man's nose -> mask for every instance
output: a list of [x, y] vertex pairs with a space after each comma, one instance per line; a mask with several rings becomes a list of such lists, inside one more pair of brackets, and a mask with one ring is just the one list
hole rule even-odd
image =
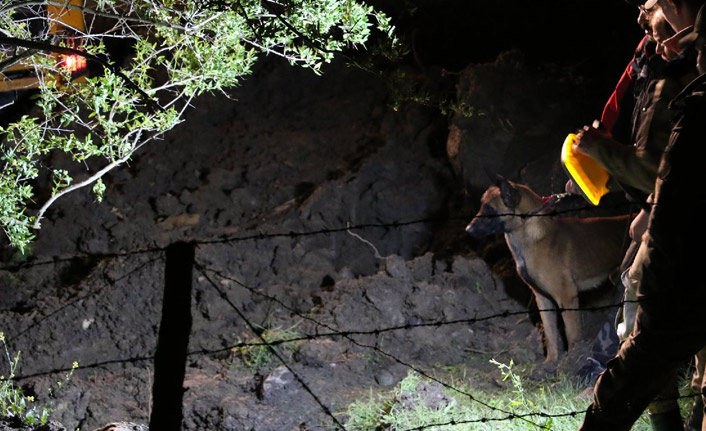
[[648, 21], [646, 13], [644, 11], [640, 10], [640, 11], [637, 18], [637, 22], [641, 27], [645, 27], [644, 26]]

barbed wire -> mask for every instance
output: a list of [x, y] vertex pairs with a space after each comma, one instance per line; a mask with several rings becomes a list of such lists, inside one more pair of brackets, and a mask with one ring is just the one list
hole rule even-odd
[[[481, 423], [509, 421], [525, 417], [537, 416], [537, 413], [528, 413], [523, 415], [511, 414], [505, 417], [491, 418], [484, 417], [480, 418], [467, 420], [450, 420], [446, 422], [440, 422], [427, 424], [405, 429], [399, 431], [420, 431], [435, 427], [450, 426], [457, 426]], [[553, 418], [570, 416], [574, 417], [578, 415], [586, 412], [586, 410], [577, 411], [561, 414], [545, 414], [540, 416], [546, 418], [550, 417]], [[538, 427], [545, 429], [553, 429], [549, 426], [540, 426]]]
[[94, 253], [87, 253], [73, 254], [69, 256], [56, 256], [48, 259], [29, 262], [24, 262], [2, 266], [0, 266], [0, 271], [4, 271], [15, 272], [27, 268], [32, 268], [37, 266], [50, 265], [54, 265], [62, 263], [71, 262], [78, 259], [84, 259], [91, 258], [99, 260], [104, 259], [125, 257], [129, 257], [141, 254], [156, 253], [161, 253], [166, 250], [166, 246], [164, 247], [138, 248], [133, 250], [122, 252]]
[[[549, 429], [545, 426], [534, 422], [532, 418], [540, 417], [549, 419], [584, 414], [585, 410], [555, 414], [539, 411], [520, 414], [490, 405], [469, 392], [453, 386], [376, 346], [356, 341], [355, 336], [379, 336], [384, 333], [424, 327], [439, 327], [447, 325], [472, 324], [495, 319], [541, 312], [598, 311], [619, 307], [627, 303], [638, 303], [638, 300], [627, 300], [605, 305], [587, 307], [567, 308], [559, 307], [546, 309], [512, 311], [508, 310], [479, 317], [405, 324], [367, 330], [339, 330], [300, 313], [274, 296], [265, 294], [232, 277], [194, 261], [195, 267], [260, 340], [259, 342], [242, 342], [222, 348], [188, 352], [189, 356], [213, 354], [236, 349], [259, 346], [268, 348], [271, 354], [279, 360], [312, 397], [326, 415], [330, 417], [338, 429], [346, 430], [344, 426], [298, 374], [277, 351], [274, 347], [281, 344], [322, 338], [341, 337], [361, 348], [370, 349], [411, 370], [423, 377], [439, 384], [491, 410], [506, 415], [502, 417], [485, 417], [467, 420], [451, 420], [445, 423], [429, 424], [409, 429], [404, 431], [419, 431], [433, 427], [462, 425], [495, 421], [522, 420], [538, 428]], [[209, 277], [209, 273], [233, 282], [253, 293], [276, 303], [296, 316], [329, 331], [272, 341], [264, 338], [255, 326], [229, 298], [227, 293]], [[372, 228], [397, 228], [415, 224], [435, 222], [438, 218], [428, 218], [403, 222], [383, 223], [373, 223], [319, 230], [281, 233], [262, 233], [211, 240], [191, 241], [195, 244], [204, 245], [288, 237], [293, 238], [303, 236], [339, 233]], [[17, 269], [38, 265], [53, 264], [88, 257], [97, 259], [106, 258], [126, 257], [138, 254], [162, 252], [165, 248], [156, 247], [126, 252], [70, 256], [43, 262], [33, 262], [12, 266], [0, 267], [0, 270]], [[28, 332], [72, 305], [88, 297], [99, 294], [103, 289], [98, 289], [56, 309], [28, 326], [8, 340], [14, 339]], [[154, 355], [101, 361], [86, 365], [80, 365], [78, 369], [98, 368], [120, 363], [135, 363], [154, 360]], [[471, 219], [478, 217], [503, 217], [508, 216], [531, 217], [551, 217], [592, 208], [575, 209], [537, 214], [510, 214], [474, 215]], [[51, 374], [69, 371], [77, 367], [68, 367], [14, 377], [14, 381]], [[164, 256], [160, 255], [151, 259], [112, 282], [120, 281]], [[690, 398], [701, 395], [697, 393], [678, 396], [678, 398]], [[458, 216], [443, 219], [449, 221], [469, 218]]]
[[[559, 312], [602, 311], [608, 309], [618, 308], [630, 303], [638, 304], [640, 300], [623, 300], [618, 302], [602, 305], [570, 308], [566, 307], [540, 308], [529, 310], [506, 310], [484, 316], [449, 320], [437, 320], [429, 322], [411, 323], [367, 330], [333, 330], [283, 339], [264, 342], [240, 342], [217, 349], [204, 349], [188, 352], [189, 356], [210, 355], [229, 351], [240, 348], [271, 346], [325, 338], [359, 336], [378, 336], [385, 333], [418, 328], [466, 324], [470, 325], [495, 319], [526, 315], [543, 312]], [[210, 272], [225, 280], [231, 281], [251, 292], [268, 300], [275, 302], [294, 314], [321, 327], [331, 327], [306, 316], [302, 315], [273, 296], [265, 294], [233, 277], [224, 274], [220, 271], [199, 265], [199, 271], [204, 272]], [[7, 337], [8, 342], [24, 334], [63, 310], [89, 297], [99, 294], [105, 289], [98, 289], [85, 295], [78, 297], [71, 302], [63, 305], [17, 333]], [[109, 360], [79, 367], [80, 368], [93, 368], [112, 363], [120, 363], [153, 359], [152, 355], [145, 357]], [[158, 256], [145, 262], [114, 280], [114, 282], [120, 281], [156, 261], [163, 260], [163, 256]], [[67, 371], [71, 368], [62, 368], [39, 373], [30, 376], [43, 375]]]
[[132, 364], [141, 362], [154, 361], [154, 355], [148, 355], [146, 356], [137, 356], [128, 358], [105, 360], [87, 364], [80, 364], [77, 366], [68, 366], [45, 371], [40, 371], [27, 374], [20, 374], [13, 376], [10, 378], [6, 377], [6, 380], [17, 381], [17, 382], [33, 378], [41, 377], [81, 370], [86, 370], [106, 367], [109, 365]]
[[[432, 423], [405, 429], [399, 431], [422, 431], [433, 427], [448, 426], [463, 425], [477, 423], [484, 423], [498, 421], [507, 421], [516, 419], [519, 417], [523, 417], [540, 416], [547, 419], [552, 419], [564, 417], [575, 417], [586, 413], [587, 409], [582, 410], [577, 410], [563, 413], [549, 414], [542, 414], [535, 412], [530, 412], [519, 415], [515, 414], [499, 418], [482, 418], [467, 420], [450, 420], [446, 422]], [[666, 398], [660, 398], [661, 401], [677, 401], [685, 399], [692, 399], [703, 395], [699, 392], [693, 392], [687, 394]]]
[[[560, 413], [552, 414], [532, 412], [518, 415], [514, 414], [499, 418], [486, 418], [486, 417], [468, 420], [450, 420], [446, 422], [431, 423], [401, 430], [399, 431], [421, 431], [435, 427], [465, 425], [477, 423], [481, 423], [509, 421], [524, 417], [540, 416], [546, 419], [553, 419], [565, 417], [575, 417], [586, 413], [587, 409], [582, 410], [577, 410], [564, 413]], [[673, 399], [676, 400], [701, 396], [701, 393], [692, 393], [692, 394], [676, 397]], [[552, 426], [543, 426], [544, 429], [552, 429]], [[671, 398], [660, 398], [660, 400], [671, 400]]]
[[[346, 335], [340, 335], [344, 338], [348, 340], [355, 345], [363, 348], [370, 349], [417, 373], [422, 376], [441, 385], [446, 388], [458, 393], [466, 396], [470, 401], [475, 402], [491, 410], [510, 415], [513, 413], [491, 405], [479, 399], [472, 394], [448, 384], [420, 369], [392, 355], [376, 346], [361, 343], [350, 336]], [[308, 316], [303, 315], [277, 298], [272, 296], [262, 294], [254, 289], [248, 288], [249, 291], [262, 295], [276, 303], [295, 315], [303, 319], [330, 330], [335, 331], [331, 326], [320, 322]], [[205, 274], [203, 267], [195, 261], [195, 265], [202, 274]], [[543, 428], [542, 426], [535, 423], [524, 418], [518, 418], [538, 427]], [[268, 341], [261, 337], [261, 341]], [[245, 287], [243, 283], [238, 284]]]
[[[420, 224], [437, 224], [442, 221], [446, 222], [459, 220], [470, 221], [476, 218], [494, 218], [512, 216], [524, 218], [539, 217], [556, 217], [593, 210], [597, 208], [614, 210], [628, 207], [635, 204], [627, 203], [619, 203], [603, 207], [585, 206], [559, 210], [555, 209], [544, 213], [506, 213], [465, 215], [446, 217], [433, 217], [402, 221], [396, 221], [384, 223], [368, 223], [354, 224], [346, 223], [345, 227], [324, 228], [311, 230], [280, 232], [262, 232], [245, 235], [239, 235], [210, 239], [188, 241], [198, 245], [203, 245], [274, 239], [279, 238], [294, 238], [321, 235], [325, 235], [376, 228], [381, 229], [395, 229]], [[134, 256], [133, 255], [163, 252], [167, 246], [156, 246], [119, 252], [73, 254], [68, 256], [56, 256], [49, 259], [29, 262], [23, 262], [0, 266], [0, 271], [17, 271], [21, 269], [44, 265], [52, 265], [86, 258], [103, 259]], [[466, 235], [461, 232], [460, 236]]]
[[[249, 348], [279, 345], [328, 338], [358, 336], [377, 336], [389, 332], [427, 327], [437, 327], [462, 324], [473, 324], [500, 318], [504, 318], [546, 311], [554, 312], [575, 311], [601, 311], [607, 309], [620, 307], [627, 303], [639, 303], [639, 300], [626, 300], [621, 302], [598, 306], [571, 308], [554, 308], [530, 310], [504, 311], [480, 317], [461, 319], [445, 320], [399, 325], [368, 330], [334, 330], [327, 332], [321, 332], [282, 339], [259, 342], [243, 341], [216, 349], [201, 349], [188, 352], [187, 356], [204, 356], [227, 352], [242, 348]], [[81, 365], [74, 369], [94, 368], [105, 365], [123, 363], [136, 362], [154, 359], [153, 355], [103, 361], [87, 365]], [[233, 278], [224, 275], [220, 272], [209, 268], [202, 267], [200, 271], [211, 272], [224, 279], [234, 281], [251, 292], [282, 305], [278, 299], [238, 282]], [[93, 296], [104, 289], [99, 289], [75, 300], [59, 308], [45, 317], [42, 321], [87, 297]], [[21, 377], [25, 378], [59, 373], [72, 370], [71, 368], [60, 368]], [[11, 337], [7, 337], [8, 341], [16, 338], [37, 326], [41, 321], [34, 323]], [[302, 318], [313, 322], [319, 326], [326, 326], [307, 316], [297, 314]], [[289, 307], [288, 311], [296, 312]], [[153, 259], [150, 263], [158, 259]]]
[[[532, 310], [518, 310], [514, 311], [506, 310], [484, 316], [460, 319], [444, 320], [439, 320], [431, 322], [412, 323], [368, 330], [347, 330], [343, 331], [337, 330], [321, 333], [304, 335], [281, 340], [273, 340], [268, 343], [282, 344], [291, 342], [308, 341], [319, 338], [328, 338], [338, 336], [371, 335], [376, 336], [388, 332], [426, 327], [437, 327], [462, 324], [473, 324], [499, 318], [504, 318], [541, 312], [598, 311], [621, 307], [626, 304], [633, 303], [639, 303], [639, 300], [623, 300], [619, 302], [603, 305], [572, 308], [557, 307], [553, 308], [544, 308]], [[223, 279], [231, 281], [244, 288], [254, 294], [277, 303], [293, 313], [301, 315], [283, 303], [275, 297], [264, 293], [216, 270], [201, 266], [202, 271], [211, 272]], [[262, 343], [242, 342], [208, 353], [217, 353], [235, 348], [261, 346]], [[305, 320], [311, 320], [308, 316], [302, 316]], [[319, 327], [324, 325], [314, 321]]]
[[[542, 411], [537, 411], [521, 414], [507, 411], [484, 402], [468, 392], [450, 385], [414, 366], [375, 346], [364, 344], [353, 339], [350, 335], [378, 335], [384, 332], [423, 326], [440, 326], [444, 324], [473, 323], [500, 317], [506, 318], [512, 315], [529, 313], [531, 311], [513, 312], [506, 311], [481, 318], [465, 319], [460, 319], [453, 321], [402, 325], [368, 331], [342, 331], [334, 330], [328, 325], [300, 313], [274, 296], [259, 291], [232, 277], [223, 276], [219, 271], [204, 267], [198, 263], [194, 263], [197, 268], [215, 289], [219, 291], [222, 297], [230, 302], [225, 292], [216, 285], [211, 279], [207, 277], [206, 272], [211, 272], [224, 279], [232, 281], [252, 293], [263, 297], [276, 303], [296, 316], [332, 331], [328, 333], [312, 335], [301, 338], [308, 339], [321, 336], [340, 336], [347, 339], [355, 345], [373, 350], [387, 357], [426, 378], [440, 384], [444, 387], [457, 393], [467, 396], [470, 401], [475, 402], [493, 411], [498, 411], [504, 413], [505, 417], [485, 417], [469, 420], [451, 420], [444, 423], [438, 423], [428, 424], [404, 430], [405, 431], [421, 431], [434, 427], [463, 425], [496, 421], [522, 420], [540, 429], [551, 429], [551, 425], [538, 424], [529, 419], [536, 417], [551, 419], [563, 417], [573, 417], [586, 413], [586, 410], [577, 410], [563, 413], [549, 413]], [[625, 300], [615, 304], [581, 308], [570, 308], [542, 309], [536, 311], [585, 311], [586, 309], [599, 310], [621, 306], [627, 303], [639, 303], [639, 300]], [[690, 393], [673, 397], [677, 400], [701, 396], [701, 393]], [[274, 343], [260, 337], [266, 346], [273, 350]], [[293, 341], [292, 338], [287, 340], [278, 340], [276, 344]], [[255, 328], [251, 328], [256, 334]]]
[[[387, 332], [406, 330], [423, 327], [438, 327], [461, 324], [472, 324], [499, 318], [503, 318], [543, 311], [596, 311], [618, 307], [626, 303], [637, 303], [637, 300], [628, 300], [622, 302], [601, 306], [596, 306], [581, 308], [557, 308], [517, 311], [505, 311], [477, 318], [460, 319], [413, 324], [408, 324], [374, 329], [365, 331], [361, 330], [332, 331], [313, 334], [308, 334], [282, 339], [257, 342], [243, 341], [216, 349], [201, 349], [188, 352], [187, 356], [204, 356], [233, 351], [237, 349], [273, 346], [328, 338], [360, 336], [377, 336]], [[122, 359], [107, 360], [79, 366], [72, 369], [90, 369], [112, 364], [129, 363], [152, 360], [155, 356], [140, 356]], [[73, 367], [65, 367], [19, 376], [17, 380], [59, 373], [70, 371]], [[327, 326], [305, 315], [298, 315], [298, 317], [309, 320], [320, 326]], [[277, 299], [255, 290], [252, 293], [271, 299]], [[202, 268], [203, 271], [211, 272], [220, 276], [218, 271], [207, 268]], [[18, 334], [11, 338], [18, 338]], [[232, 278], [222, 277], [231, 280]], [[22, 332], [27, 332], [28, 328]]]
[[[103, 284], [103, 286], [84, 295], [76, 297], [75, 299], [61, 306], [47, 314], [35, 320], [26, 327], [18, 332], [7, 337], [7, 341], [11, 342], [48, 320], [53, 316], [65, 309], [93, 296], [100, 294], [107, 286]], [[158, 256], [152, 258], [133, 269], [125, 273], [121, 276], [112, 281], [112, 283], [116, 283], [143, 269], [156, 261], [163, 260], [164, 256], [161, 254]]]
[[[595, 311], [618, 307], [626, 303], [634, 303], [639, 301], [632, 300], [599, 306], [572, 308], [561, 308], [534, 310], [506, 311], [473, 318], [435, 321], [393, 326], [364, 331], [358, 330], [342, 331], [335, 329], [308, 316], [303, 315], [274, 296], [263, 293], [233, 277], [224, 274], [220, 271], [205, 267], [196, 261], [194, 265], [210, 284], [233, 309], [237, 311], [255, 335], [260, 333], [236, 306], [230, 300], [225, 292], [207, 275], [210, 273], [232, 282], [254, 294], [276, 303], [299, 318], [307, 320], [318, 326], [329, 329], [329, 332], [313, 334], [287, 339], [269, 341], [259, 336], [261, 342], [243, 342], [220, 349], [195, 351], [189, 352], [189, 356], [208, 355], [236, 348], [262, 346], [268, 347], [288, 369], [302, 386], [311, 394], [326, 414], [336, 421], [335, 417], [306, 384], [301, 376], [296, 373], [276, 351], [275, 346], [280, 344], [326, 337], [341, 337], [360, 347], [373, 350], [382, 355], [428, 379], [437, 382], [447, 389], [463, 395], [489, 409], [503, 413], [503, 417], [485, 417], [467, 420], [454, 419], [443, 423], [436, 423], [410, 428], [404, 431], [421, 431], [433, 427], [463, 425], [496, 421], [522, 420], [540, 428], [547, 428], [533, 422], [531, 418], [540, 417], [549, 419], [583, 414], [586, 410], [580, 410], [557, 414], [538, 411], [519, 414], [489, 405], [468, 392], [452, 386], [422, 370], [398, 358], [375, 345], [369, 345], [355, 340], [353, 336], [369, 335], [378, 336], [383, 333], [402, 330], [408, 330], [419, 327], [436, 327], [459, 324], [471, 324], [498, 318], [502, 318], [542, 311]], [[153, 355], [116, 359], [81, 365], [76, 369], [101, 368], [112, 364], [145, 362], [155, 360]], [[44, 372], [40, 372], [15, 377], [14, 380], [22, 380], [34, 377], [70, 371], [77, 367], [67, 367]], [[121, 280], [163, 257], [158, 256], [127, 272], [112, 282]], [[66, 304], [44, 318], [53, 316], [72, 304]], [[678, 397], [677, 399], [697, 397], [700, 393], [690, 393]], [[37, 326], [36, 322], [20, 332], [24, 333]], [[338, 421], [336, 426], [345, 431], [345, 426]], [[89, 294], [94, 295], [100, 293], [103, 288]]]
[[335, 426], [345, 431], [346, 429], [335, 416], [331, 411], [329, 407], [325, 405], [304, 380], [285, 360], [274, 347], [267, 343], [267, 341], [239, 308], [233, 303], [225, 292], [214, 282], [210, 278], [201, 268], [196, 262], [195, 267], [205, 278], [209, 283], [218, 293], [224, 301], [226, 301], [251, 330], [267, 347], [271, 354], [277, 358], [287, 369], [304, 389], [311, 396], [324, 412], [333, 422]]
[[[378, 347], [361, 343], [352, 338], [350, 334], [378, 335], [384, 331], [378, 329], [370, 331], [340, 331], [334, 330], [326, 334], [317, 334], [313, 337], [324, 336], [340, 336], [347, 339], [354, 344], [360, 347], [371, 349], [387, 357], [426, 378], [440, 384], [444, 387], [457, 393], [467, 396], [470, 401], [475, 402], [493, 411], [503, 412], [507, 416], [496, 418], [485, 417], [471, 420], [452, 420], [445, 423], [428, 424], [403, 431], [418, 431], [437, 426], [451, 426], [494, 421], [522, 420], [542, 429], [551, 429], [551, 427], [533, 422], [527, 418], [538, 417], [549, 419], [564, 417], [574, 417], [583, 413], [587, 410], [580, 410], [563, 413], [549, 413], [542, 411], [538, 411], [521, 414], [507, 411], [484, 402], [468, 392], [450, 385], [420, 369], [394, 356]], [[198, 263], [194, 264], [204, 276], [206, 271], [214, 273], [220, 277], [234, 282], [252, 293], [263, 297], [276, 303], [299, 318], [306, 320], [331, 330], [330, 325], [322, 323], [308, 316], [303, 315], [274, 296], [263, 293], [231, 277], [223, 277], [219, 271], [203, 267]], [[439, 321], [429, 324], [403, 325], [384, 329], [388, 331], [406, 329], [417, 326], [438, 326]], [[478, 319], [471, 320], [479, 321], [519, 314], [521, 312], [510, 312], [506, 311]], [[637, 303], [637, 300], [626, 300], [616, 304], [611, 304], [604, 306], [586, 307], [592, 309], [603, 309], [615, 307], [628, 303]], [[581, 311], [586, 309], [576, 308], [558, 308], [554, 310], [538, 310], [541, 311]], [[675, 399], [690, 398], [702, 395], [699, 392], [680, 396]], [[261, 338], [269, 348], [281, 342], [273, 343]], [[444, 322], [448, 324], [455, 324], [462, 320], [467, 321], [472, 319], [458, 319], [460, 321]], [[210, 282], [217, 290], [222, 291], [210, 278]], [[278, 341], [291, 343], [292, 339]]]

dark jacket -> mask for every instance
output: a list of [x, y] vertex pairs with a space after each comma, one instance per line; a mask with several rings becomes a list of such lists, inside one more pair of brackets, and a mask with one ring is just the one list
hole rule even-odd
[[706, 289], [699, 276], [692, 272], [703, 265], [703, 249], [706, 233], [701, 223], [706, 210], [706, 189], [700, 176], [703, 172], [703, 145], [706, 138], [706, 75], [702, 75], [687, 86], [670, 105], [676, 113], [676, 121], [659, 167], [655, 190], [655, 203], [650, 216], [648, 231], [642, 244], [647, 257], [635, 260], [644, 269], [638, 289], [639, 308], [633, 331], [621, 346], [616, 357], [607, 363], [606, 369], [599, 377], [594, 389], [594, 401], [589, 407], [580, 431], [628, 431], [678, 368], [706, 345], [706, 327], [703, 323], [703, 305], [706, 301]]
[[650, 217], [646, 238], [648, 249], [648, 260], [644, 264], [643, 280], [640, 284], [638, 297], [642, 307], [656, 314], [677, 313], [679, 319], [689, 317], [687, 308], [691, 305], [700, 310], [706, 296], [706, 289], [692, 271], [703, 266], [703, 246], [706, 242], [706, 231], [702, 225], [706, 212], [706, 189], [702, 176], [704, 172], [704, 143], [706, 139], [706, 74], [694, 79], [669, 105], [676, 114], [674, 126], [660, 164], [655, 189], [654, 204]]
[[[697, 76], [693, 58], [679, 58], [667, 63], [660, 56], [652, 54], [653, 47], [651, 39], [641, 41], [641, 57], [637, 53], [632, 63], [636, 74], [633, 83], [633, 107], [629, 121], [630, 131], [628, 138], [620, 122], [613, 126], [613, 137], [621, 143], [601, 146], [600, 151], [595, 157], [611, 174], [610, 190], [624, 190], [631, 200], [642, 203], [654, 189], [657, 171], [662, 153], [669, 139], [673, 116], [673, 112], [668, 109], [668, 104], [690, 80]], [[623, 116], [622, 122], [626, 121]]]

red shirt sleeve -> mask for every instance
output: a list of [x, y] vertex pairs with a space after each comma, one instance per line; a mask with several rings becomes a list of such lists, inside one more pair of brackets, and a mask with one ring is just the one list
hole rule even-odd
[[615, 89], [609, 98], [604, 108], [601, 118], [601, 123], [608, 132], [612, 131], [621, 113], [621, 103], [631, 87], [636, 77], [637, 73], [634, 66], [638, 53], [644, 50], [649, 36], [645, 35], [636, 48], [636, 53], [625, 69], [618, 82]]

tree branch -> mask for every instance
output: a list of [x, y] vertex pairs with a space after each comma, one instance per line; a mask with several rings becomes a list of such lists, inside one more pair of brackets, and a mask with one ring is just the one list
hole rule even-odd
[[141, 18], [103, 12], [83, 6], [75, 5], [60, 1], [45, 0], [43, 1], [30, 1], [18, 3], [14, 3], [4, 8], [0, 9], [0, 13], [3, 13], [9, 10], [27, 6], [47, 5], [47, 4], [81, 11], [88, 14], [101, 17], [132, 22], [176, 29], [186, 31], [190, 30], [186, 27], [169, 23]]
[[34, 229], [40, 229], [41, 225], [40, 221], [43, 215], [46, 211], [57, 199], [66, 194], [91, 184], [119, 165], [127, 161], [132, 154], [132, 152], [122, 158], [107, 165], [90, 177], [85, 180], [70, 186], [53, 195], [49, 200], [42, 205], [38, 212], [32, 227]]
[[33, 55], [38, 51], [29, 49], [21, 53], [8, 58], [0, 62], [0, 72], [1, 72], [23, 59]]
[[276, 18], [288, 29], [298, 37], [302, 39], [308, 46], [312, 48], [326, 53], [333, 54], [338, 53], [338, 51], [330, 50], [322, 47], [310, 38], [305, 35], [297, 29], [282, 16], [282, 13], [271, 6], [266, 6], [264, 3], [273, 3], [270, 1], [263, 1], [263, 7], [275, 15]]

